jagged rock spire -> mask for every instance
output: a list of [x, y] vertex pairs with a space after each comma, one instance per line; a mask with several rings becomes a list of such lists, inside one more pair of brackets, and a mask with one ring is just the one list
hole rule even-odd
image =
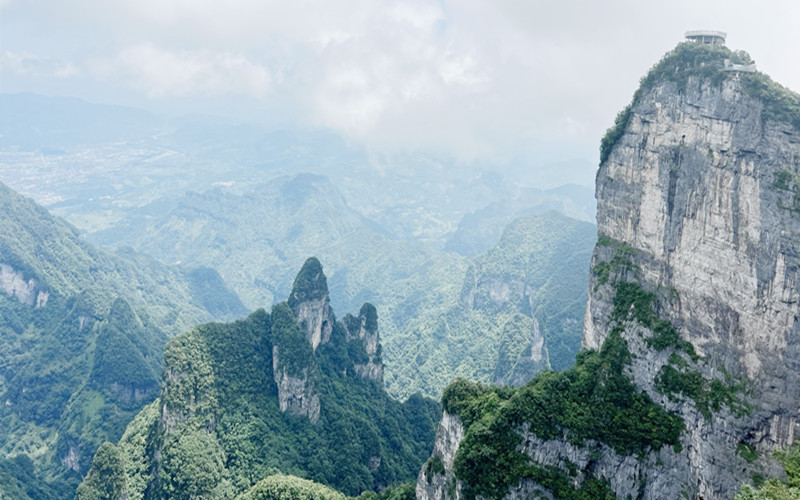
[[355, 318], [348, 314], [344, 321], [344, 325], [347, 332], [347, 338], [349, 342], [362, 342], [364, 350], [364, 359], [353, 359], [355, 372], [360, 376], [383, 384], [383, 373], [384, 369], [381, 357], [381, 348], [378, 330], [378, 319], [376, 307], [367, 301], [360, 309], [359, 316]]
[[310, 257], [306, 261], [295, 279], [288, 303], [298, 320], [303, 325], [308, 339], [314, 352], [319, 345], [328, 342], [331, 334], [334, 318], [330, 303], [326, 277], [321, 264], [316, 257]]

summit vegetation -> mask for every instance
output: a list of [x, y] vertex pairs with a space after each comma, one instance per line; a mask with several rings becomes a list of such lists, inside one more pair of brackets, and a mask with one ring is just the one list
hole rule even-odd
[[680, 93], [685, 93], [690, 83], [696, 85], [709, 84], [718, 88], [726, 78], [735, 77], [739, 79], [742, 90], [748, 95], [759, 100], [763, 106], [762, 115], [763, 119], [786, 123], [800, 131], [800, 95], [775, 82], [767, 75], [761, 72], [749, 73], [733, 73], [724, 71], [726, 59], [733, 64], [747, 65], [754, 62], [747, 52], [732, 50], [724, 46], [703, 44], [692, 42], [682, 42], [670, 51], [643, 76], [630, 104], [620, 111], [615, 120], [601, 140], [600, 151], [600, 163], [606, 162], [612, 149], [623, 135], [632, 114], [632, 110], [642, 95], [657, 85], [667, 81], [676, 84]]

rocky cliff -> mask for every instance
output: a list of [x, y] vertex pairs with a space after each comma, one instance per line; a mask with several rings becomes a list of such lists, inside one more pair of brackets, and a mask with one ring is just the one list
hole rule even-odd
[[357, 358], [354, 362], [354, 370], [361, 377], [383, 384], [383, 365], [381, 355], [382, 349], [380, 343], [376, 308], [371, 303], [364, 303], [357, 318], [347, 314], [343, 323], [347, 333], [347, 340], [356, 347], [350, 351], [358, 352]]
[[570, 371], [538, 377], [517, 392], [455, 384], [443, 403], [465, 421], [465, 435], [453, 464], [457, 485], [428, 492], [420, 476], [417, 498], [453, 498], [453, 491], [466, 497], [524, 498], [535, 493], [550, 498], [731, 499], [742, 483], [781, 473], [770, 453], [794, 442], [800, 403], [800, 326], [797, 321], [800, 251], [800, 97], [772, 82], [766, 75], [724, 71], [724, 59], [747, 63], [748, 55], [723, 48], [684, 43], [665, 56], [646, 76], [631, 105], [621, 113], [603, 141], [597, 183], [599, 240], [593, 256], [581, 354]]
[[[536, 373], [551, 369], [562, 369], [571, 365], [580, 344], [582, 319], [585, 308], [586, 290], [582, 280], [574, 279], [581, 274], [575, 269], [587, 269], [596, 236], [596, 228], [590, 224], [579, 222], [554, 212], [539, 216], [518, 218], [507, 227], [497, 245], [484, 255], [477, 257], [467, 270], [460, 294], [461, 315], [465, 317], [477, 314], [489, 318], [500, 336], [494, 343], [497, 350], [496, 360], [491, 379], [494, 383], [519, 386], [526, 382]], [[558, 240], [545, 236], [560, 233], [565, 236]]]
[[235, 323], [205, 323], [172, 339], [165, 348], [163, 381], [159, 397], [138, 414], [117, 444], [100, 449], [76, 496], [78, 500], [98, 498], [113, 490], [122, 498], [233, 498], [276, 471], [309, 477], [354, 496], [365, 490], [380, 490], [396, 482], [412, 480], [433, 444], [439, 405], [416, 394], [403, 403], [391, 399], [383, 389], [377, 314], [373, 305], [364, 304], [358, 317], [347, 315], [342, 323], [329, 312], [330, 336], [314, 350], [307, 323], [298, 313], [305, 300], [328, 302], [326, 280], [318, 260], [311, 257], [298, 275], [292, 296], [301, 300], [277, 303], [269, 314], [262, 309]]
[[333, 313], [331, 308], [326, 276], [318, 259], [312, 257], [307, 259], [294, 281], [293, 288], [288, 300], [289, 305], [296, 315], [299, 322], [304, 326], [308, 340], [315, 352], [320, 344], [326, 344], [330, 339], [333, 323]]
[[[139, 409], [158, 395], [162, 349], [168, 337], [197, 322], [230, 317], [231, 313], [240, 314], [243, 308], [237, 297], [228, 290], [215, 270], [204, 272], [162, 264], [127, 249], [112, 253], [95, 248], [83, 241], [75, 228], [0, 183], [0, 471], [0, 490], [15, 498], [28, 498], [16, 493], [18, 484], [37, 492], [32, 498], [51, 498], [44, 490], [57, 491], [52, 498], [70, 498], [99, 445], [106, 440], [116, 440]], [[8, 474], [10, 459], [21, 465]]]

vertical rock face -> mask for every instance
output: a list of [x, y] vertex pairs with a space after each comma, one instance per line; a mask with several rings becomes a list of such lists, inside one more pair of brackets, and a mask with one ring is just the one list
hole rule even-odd
[[320, 399], [315, 386], [315, 366], [313, 365], [302, 368], [299, 373], [290, 374], [286, 365], [281, 363], [279, 348], [276, 344], [273, 348], [273, 371], [278, 391], [278, 399], [279, 407], [282, 412], [287, 412], [297, 415], [307, 416], [312, 424], [318, 421], [320, 413]]
[[[521, 386], [537, 373], [551, 369], [549, 358], [544, 336], [541, 331], [538, 318], [533, 317], [530, 323], [530, 340], [527, 346], [522, 350], [521, 354], [514, 359], [513, 348], [518, 347], [513, 345], [513, 340], [503, 339], [498, 355], [498, 361], [495, 368], [494, 382], [503, 385]], [[509, 324], [509, 328], [513, 325]]]
[[464, 428], [459, 417], [444, 411], [437, 430], [433, 453], [423, 467], [419, 475], [416, 490], [416, 500], [442, 500], [446, 498], [451, 498], [455, 500], [460, 500], [459, 488], [456, 487], [456, 479], [453, 472], [453, 463], [460, 443], [464, 436]]
[[292, 311], [286, 303], [280, 303], [273, 307], [272, 316], [272, 367], [274, 379], [277, 386], [280, 411], [306, 416], [313, 424], [318, 420], [320, 412], [319, 395], [316, 386], [318, 375], [317, 363], [312, 346], [302, 329], [302, 325], [296, 319]]
[[[741, 482], [764, 468], [750, 466], [736, 454], [737, 446], [748, 445], [766, 455], [777, 446], [792, 445], [800, 404], [798, 302], [800, 258], [800, 219], [793, 205], [797, 187], [792, 184], [800, 164], [800, 134], [792, 125], [764, 119], [766, 102], [750, 93], [744, 77], [730, 76], [717, 85], [706, 79], [690, 76], [684, 90], [670, 80], [643, 90], [634, 103], [625, 130], [597, 175], [598, 229], [601, 239], [593, 258], [594, 269], [611, 271], [592, 274], [583, 341], [585, 348], [599, 349], [611, 330], [609, 317], [620, 282], [632, 282], [656, 295], [657, 313], [670, 321], [700, 357], [695, 368], [707, 383], [731, 376], [756, 397], [745, 414], [738, 415], [723, 406], [708, 417], [698, 413], [697, 401], [669, 392], [666, 399], [657, 386], [671, 366], [665, 355], [643, 345], [632, 370], [634, 382], [683, 418], [687, 428], [682, 440], [686, 451], [671, 458], [674, 469], [660, 472], [673, 478], [668, 493], [691, 492], [699, 498], [731, 498]], [[655, 498], [647, 486], [656, 481], [647, 478], [640, 487]], [[626, 340], [633, 346], [637, 341], [626, 329]]]
[[381, 347], [379, 339], [377, 315], [376, 307], [369, 303], [364, 303], [357, 318], [348, 315], [344, 322], [348, 342], [360, 342], [363, 346], [363, 354], [362, 359], [354, 360], [354, 370], [361, 377], [375, 381], [383, 386], [383, 375], [384, 369], [381, 357]]
[[[574, 488], [601, 487], [618, 498], [649, 499], [732, 499], [743, 482], [781, 473], [771, 456], [772, 450], [794, 443], [800, 411], [800, 329], [798, 305], [800, 277], [800, 98], [762, 75], [723, 72], [723, 58], [742, 57], [724, 48], [682, 44], [656, 65], [603, 141], [600, 168], [597, 175], [598, 243], [593, 254], [582, 346], [605, 355], [616, 345], [624, 355], [618, 368], [655, 412], [665, 411], [680, 422], [680, 433], [672, 447], [643, 439], [653, 428], [642, 428], [641, 453], [631, 453], [609, 436], [598, 438], [580, 422], [580, 415], [564, 414], [554, 420], [563, 428], [555, 436], [535, 420], [523, 421], [514, 431], [520, 438], [518, 448], [528, 465], [540, 471], [504, 483], [505, 498], [524, 498], [535, 493], [547, 498], [567, 498], [552, 477], [568, 478]], [[417, 488], [429, 498], [455, 498], [445, 487], [429, 493], [421, 482]], [[477, 479], [458, 476], [456, 495], [466, 482], [475, 491], [486, 484]], [[508, 402], [557, 400], [554, 393], [543, 400], [532, 391]], [[579, 370], [587, 370], [590, 352], [578, 360]], [[536, 409], [525, 408], [533, 416], [545, 415]], [[468, 411], [493, 412], [467, 405]], [[616, 425], [610, 420], [597, 429]], [[580, 374], [574, 370], [563, 381]]]
[[315, 257], [310, 257], [304, 264], [295, 280], [292, 292], [288, 300], [289, 305], [295, 313], [299, 322], [304, 325], [307, 337], [314, 351], [319, 345], [329, 342], [333, 325], [335, 321], [330, 303], [327, 282], [320, 263]]
[[0, 289], [7, 295], [14, 296], [21, 302], [31, 306], [40, 307], [45, 307], [49, 297], [49, 292], [37, 289], [37, 282], [33, 279], [25, 280], [23, 273], [16, 270], [9, 265], [0, 263]]
[[[790, 124], [768, 119], [770, 102], [752, 91], [754, 75], [729, 75], [721, 81], [690, 74], [684, 83], [664, 79], [638, 92], [623, 133], [597, 174], [598, 226], [600, 242], [595, 250], [583, 341], [585, 348], [599, 349], [612, 329], [609, 319], [620, 283], [630, 282], [657, 295], [653, 305], [660, 316], [671, 322], [700, 358], [691, 368], [702, 375], [704, 383], [733, 379], [742, 389], [735, 397], [748, 402], [745, 412], [721, 405], [702, 416], [702, 403], [680, 392], [665, 390], [667, 371], [689, 373], [666, 358], [669, 349], [658, 352], [640, 341], [629, 327], [623, 334], [637, 357], [630, 371], [635, 383], [663, 405], [681, 415], [687, 427], [681, 440], [684, 450], [665, 461], [672, 467], [651, 478], [653, 466], [639, 466], [646, 477], [637, 481], [642, 497], [657, 498], [656, 493], [677, 496], [685, 491], [697, 498], [731, 498], [741, 482], [770, 468], [768, 463], [752, 466], [735, 453], [746, 445], [766, 456], [776, 447], [792, 444], [800, 405], [798, 302], [800, 258], [800, 219], [793, 203], [798, 189], [793, 183], [800, 165], [800, 132]], [[651, 487], [657, 482], [663, 482], [660, 491]]]

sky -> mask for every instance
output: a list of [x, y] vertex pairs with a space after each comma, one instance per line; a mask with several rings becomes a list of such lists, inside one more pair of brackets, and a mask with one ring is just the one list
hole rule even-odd
[[73, 96], [96, 102], [137, 106], [165, 114], [202, 113], [223, 115], [235, 120], [259, 122], [273, 128], [321, 128], [334, 130], [349, 140], [377, 151], [431, 151], [468, 162], [503, 162], [518, 158], [541, 163], [583, 158], [597, 164], [599, 140], [619, 110], [629, 102], [641, 76], [690, 29], [713, 29], [728, 32], [728, 47], [747, 50], [761, 69], [792, 90], [800, 90], [800, 65], [795, 64], [800, 46], [800, 2], [793, 1], [689, 0], [658, 1], [416, 0], [291, 1], [249, 0], [0, 0], [0, 91]]

